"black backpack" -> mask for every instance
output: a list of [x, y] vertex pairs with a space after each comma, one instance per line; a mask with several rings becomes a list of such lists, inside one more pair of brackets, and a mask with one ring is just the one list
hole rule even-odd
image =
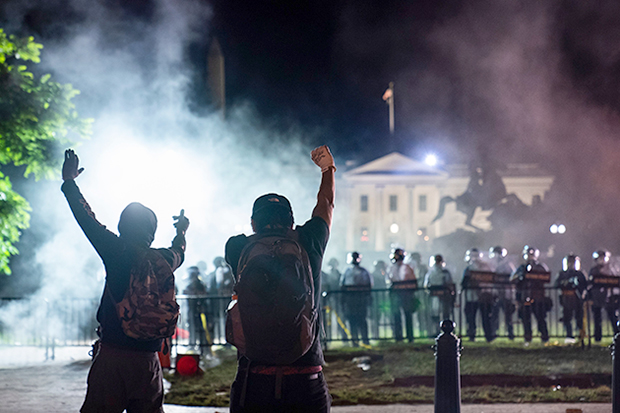
[[289, 365], [302, 356], [311, 348], [316, 336], [318, 312], [314, 300], [314, 283], [307, 253], [296, 239], [295, 231], [289, 230], [284, 235], [252, 235], [249, 242], [243, 249], [240, 255], [233, 299], [227, 311], [226, 332], [227, 341], [237, 347], [240, 353], [255, 363], [267, 365]]

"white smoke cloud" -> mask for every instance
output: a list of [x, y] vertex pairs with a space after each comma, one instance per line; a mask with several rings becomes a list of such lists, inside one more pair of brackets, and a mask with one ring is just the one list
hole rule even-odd
[[[320, 179], [320, 171], [310, 160], [307, 134], [302, 131], [292, 131], [283, 137], [258, 121], [250, 104], [228, 109], [228, 119], [224, 122], [218, 112], [204, 117], [192, 113], [187, 107], [187, 94], [192, 74], [187, 58], [187, 44], [208, 32], [210, 10], [202, 2], [159, 0], [151, 21], [122, 19], [102, 1], [72, 1], [73, 7], [85, 16], [80, 23], [68, 28], [70, 35], [53, 42], [44, 42], [42, 64], [58, 81], [69, 82], [82, 91], [76, 102], [81, 113], [93, 113], [95, 118], [93, 137], [74, 147], [85, 170], [76, 181], [100, 222], [114, 232], [122, 209], [129, 203], [137, 201], [153, 209], [158, 218], [158, 229], [153, 247], [169, 247], [175, 232], [172, 218], [183, 208], [191, 223], [187, 235], [186, 263], [175, 273], [181, 283], [187, 268], [204, 259], [212, 270], [214, 257], [224, 255], [224, 245], [228, 237], [243, 232], [250, 233], [249, 227], [252, 204], [255, 198], [267, 192], [282, 193], [291, 199], [297, 223], [302, 223], [310, 217]], [[103, 265], [75, 221], [59, 188], [61, 182], [37, 182], [29, 191], [46, 194], [43, 207], [34, 206], [40, 222], [49, 222], [48, 241], [34, 253], [33, 260], [43, 271], [41, 289], [33, 299], [44, 298], [51, 301], [68, 297], [99, 297], [103, 284]], [[26, 323], [24, 312], [2, 312], [3, 324]]]

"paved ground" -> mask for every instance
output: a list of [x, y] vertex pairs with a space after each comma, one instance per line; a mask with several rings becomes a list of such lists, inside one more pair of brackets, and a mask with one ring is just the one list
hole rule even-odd
[[[56, 350], [54, 360], [50, 360], [50, 351], [46, 362], [45, 350], [36, 348], [0, 347], [0, 412], [15, 413], [55, 413], [78, 412], [86, 390], [86, 377], [90, 362], [88, 358], [88, 348], [65, 348]], [[569, 409], [581, 409], [583, 413], [609, 413], [612, 409], [611, 404], [504, 404], [502, 405], [463, 405], [461, 409], [462, 413], [564, 413]], [[434, 413], [433, 405], [411, 405], [361, 406], [335, 407], [331, 410], [335, 413]], [[190, 407], [170, 405], [165, 405], [165, 413], [229, 413], [228, 408]]]

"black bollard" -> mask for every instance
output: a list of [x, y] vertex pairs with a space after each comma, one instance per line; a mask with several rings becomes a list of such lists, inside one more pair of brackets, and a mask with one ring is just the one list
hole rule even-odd
[[453, 332], [455, 328], [455, 323], [450, 320], [445, 320], [441, 322], [440, 327], [443, 332], [436, 338], [436, 343], [434, 346], [436, 361], [434, 413], [460, 413], [461, 396], [460, 385], [460, 372], [459, 361], [462, 348], [461, 341]]
[[[610, 346], [611, 350], [613, 366], [612, 377], [612, 413], [620, 413], [620, 354], [617, 352], [620, 352], [620, 332], [614, 335], [614, 339], [612, 345]], [[618, 327], [620, 328], [620, 322], [617, 323]]]

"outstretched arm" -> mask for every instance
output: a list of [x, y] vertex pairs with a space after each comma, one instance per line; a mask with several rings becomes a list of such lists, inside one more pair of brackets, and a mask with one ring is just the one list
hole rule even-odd
[[322, 172], [322, 177], [319, 190], [317, 197], [317, 203], [312, 213], [312, 217], [318, 216], [322, 218], [327, 224], [330, 229], [331, 229], [335, 195], [335, 173], [336, 169], [332, 154], [327, 146], [324, 145], [313, 150], [311, 154], [312, 159], [316, 165], [320, 167]]
[[76, 220], [89, 240], [100, 256], [104, 259], [114, 252], [113, 248], [118, 236], [107, 230], [105, 226], [98, 222], [89, 205], [84, 198], [74, 180], [85, 168], [79, 168], [79, 159], [72, 149], [65, 150], [65, 157], [62, 170], [63, 184], [61, 189], [65, 195], [71, 209]]
[[84, 168], [79, 168], [79, 159], [77, 155], [72, 149], [67, 149], [65, 152], [65, 157], [62, 170], [62, 175], [63, 181], [72, 180], [76, 178], [83, 172]]
[[176, 229], [176, 235], [173, 240], [172, 245], [167, 251], [169, 251], [173, 254], [167, 258], [173, 270], [179, 267], [183, 263], [186, 245], [185, 234], [189, 226], [189, 220], [185, 217], [183, 208], [178, 216], [173, 216], [174, 224], [173, 224]]

